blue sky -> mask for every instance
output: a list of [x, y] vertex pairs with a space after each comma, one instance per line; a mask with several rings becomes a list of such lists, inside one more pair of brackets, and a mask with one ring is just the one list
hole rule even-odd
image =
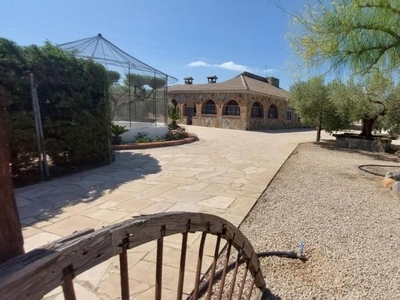
[[[21, 45], [42, 44], [47, 40], [59, 44], [100, 34], [136, 58], [158, 69], [179, 79], [179, 83], [183, 82], [183, 77], [192, 76], [195, 83], [204, 83], [208, 75], [217, 75], [220, 82], [233, 77], [245, 70], [258, 74], [278, 77], [283, 88], [288, 89], [294, 74], [286, 68], [291, 59], [290, 48], [285, 36], [289, 26], [289, 16], [265, 0], [242, 1], [236, 0], [118, 0], [111, 1], [73, 0], [66, 1], [54, 0], [42, 0], [30, 1], [15, 0], [11, 1], [1, 0], [2, 16], [0, 20], [0, 36], [10, 39]], [[304, 0], [281, 0], [282, 5], [293, 11], [301, 10]]]

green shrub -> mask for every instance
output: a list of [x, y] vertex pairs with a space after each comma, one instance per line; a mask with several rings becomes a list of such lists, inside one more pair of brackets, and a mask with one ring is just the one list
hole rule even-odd
[[166, 140], [177, 140], [187, 138], [189, 137], [188, 133], [186, 132], [182, 129], [177, 129], [179, 130], [170, 130], [166, 136]]
[[134, 139], [136, 143], [145, 143], [152, 142], [152, 139], [148, 137], [148, 133], [144, 132], [140, 132], [136, 135], [135, 135]]
[[171, 128], [172, 130], [180, 128], [177, 124], [177, 121], [180, 120], [180, 116], [178, 107], [176, 107], [171, 103], [169, 103], [168, 106], [168, 118], [172, 120], [171, 121], [168, 125], [170, 130]]
[[37, 151], [37, 140], [34, 127], [34, 118], [32, 113], [20, 112], [15, 112], [8, 115], [8, 138], [10, 157], [12, 172], [15, 176], [20, 175], [26, 170], [36, 165]]
[[165, 138], [160, 137], [156, 136], [153, 140], [153, 142], [158, 142], [165, 141]]
[[135, 137], [135, 142], [138, 143], [143, 143], [158, 142], [165, 141], [165, 138], [158, 137], [152, 138], [150, 138], [146, 132], [139, 132]]
[[0, 38], [0, 90], [6, 103], [8, 134], [13, 175], [17, 172], [22, 172], [26, 164], [37, 160], [36, 139], [29, 84], [29, 73], [33, 72], [37, 86], [37, 90], [44, 134], [44, 143], [47, 153], [50, 158], [50, 167], [62, 166], [67, 172], [83, 166], [109, 162], [110, 156], [110, 108], [108, 96], [108, 77], [105, 68], [101, 65], [89, 60], [78, 59], [73, 54], [65, 52], [49, 43], [39, 47], [34, 45], [26, 47], [21, 47], [10, 41]]
[[115, 125], [117, 124], [111, 124], [111, 131], [114, 136], [119, 136], [129, 131], [125, 126]]

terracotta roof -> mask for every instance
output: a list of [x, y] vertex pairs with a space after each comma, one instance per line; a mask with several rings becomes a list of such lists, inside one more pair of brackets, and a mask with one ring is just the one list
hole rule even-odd
[[253, 92], [266, 95], [287, 98], [289, 94], [286, 90], [276, 87], [268, 83], [266, 79], [260, 76], [246, 72], [245, 72], [229, 80], [219, 83], [193, 84], [173, 85], [168, 87], [168, 92], [170, 93], [185, 92], [187, 93], [194, 92]]

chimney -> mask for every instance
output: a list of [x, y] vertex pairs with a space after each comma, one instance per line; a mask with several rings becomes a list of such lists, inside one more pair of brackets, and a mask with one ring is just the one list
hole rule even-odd
[[185, 84], [186, 85], [192, 85], [193, 83], [193, 79], [194, 81], [193, 77], [186, 77], [184, 78]]
[[208, 83], [216, 83], [218, 78], [216, 75], [212, 75], [214, 76], [209, 76], [207, 77], [208, 81]]
[[279, 88], [279, 79], [274, 77], [267, 77], [267, 82], [272, 85], [278, 88]]

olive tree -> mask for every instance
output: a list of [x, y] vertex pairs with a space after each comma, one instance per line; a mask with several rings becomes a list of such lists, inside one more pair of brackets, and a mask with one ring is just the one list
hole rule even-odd
[[158, 77], [154, 75], [147, 75], [131, 73], [126, 75], [121, 85], [115, 85], [111, 87], [112, 114], [112, 118], [123, 119], [130, 119], [131, 108], [135, 117], [143, 118], [146, 116], [146, 113], [152, 111], [154, 98], [157, 90], [166, 87], [166, 79]]
[[396, 0], [347, 0], [325, 1], [310, 1], [301, 14], [292, 14], [294, 23], [298, 25], [291, 36], [292, 46], [295, 51], [309, 66], [316, 67], [326, 66], [331, 70], [336, 70], [342, 67], [347, 68], [353, 73], [365, 74], [376, 68], [389, 73], [398, 69], [400, 65], [400, 2]]
[[334, 102], [337, 109], [341, 115], [347, 117], [350, 122], [356, 122], [361, 120], [362, 124], [361, 136], [371, 136], [373, 132], [375, 124], [386, 115], [391, 104], [395, 99], [400, 100], [396, 93], [396, 85], [390, 78], [386, 77], [380, 72], [375, 73], [364, 76], [351, 79], [345, 83], [339, 80], [334, 80], [330, 93], [330, 97]]
[[381, 128], [386, 129], [393, 138], [397, 138], [400, 134], [400, 100], [398, 96], [399, 94], [400, 96], [400, 87], [399, 85], [396, 89], [397, 91], [393, 96], [387, 99], [387, 113], [385, 117], [383, 119], [381, 123]]
[[[377, 80], [376, 74], [380, 73], [389, 76], [398, 70], [400, 66], [400, 2], [396, 0], [339, 0], [335, 1], [315, 0], [310, 0], [301, 13], [289, 12], [292, 16], [294, 26], [292, 31], [289, 35], [294, 52], [301, 58], [305, 65], [313, 69], [318, 68], [326, 72], [343, 70], [351, 76], [357, 76], [355, 80], [351, 79], [349, 85], [333, 85], [349, 103], [342, 102], [342, 106], [350, 110], [346, 115], [352, 119], [359, 118], [362, 122], [362, 128], [361, 135], [371, 135], [374, 125], [382, 121], [383, 126], [395, 130], [399, 127], [399, 111], [394, 100], [389, 101], [394, 94], [386, 88], [392, 88], [393, 84], [382, 78]], [[283, 9], [276, 0], [270, 0]]]
[[324, 129], [329, 132], [336, 130], [344, 129], [349, 127], [349, 123], [347, 118], [339, 113], [332, 98], [329, 95], [333, 86], [331, 84], [326, 85], [322, 76], [317, 76], [305, 81], [298, 81], [290, 86], [290, 96], [289, 100], [290, 104], [301, 118], [304, 124], [317, 128], [316, 142], [320, 142], [321, 130]]
[[[307, 81], [299, 81], [293, 84], [290, 88], [290, 100], [291, 104], [302, 119], [304, 123], [318, 128], [318, 132], [322, 128], [329, 132], [339, 130], [348, 129], [352, 123], [362, 121], [362, 126], [361, 135], [366, 136], [371, 136], [374, 129], [383, 128], [391, 130], [395, 135], [400, 119], [400, 93], [399, 95], [400, 87], [396, 85], [392, 79], [379, 72], [376, 72], [365, 76], [355, 77], [345, 82], [341, 80], [336, 79], [325, 85], [322, 76], [314, 77]], [[321, 134], [317, 133], [317, 142]]]

